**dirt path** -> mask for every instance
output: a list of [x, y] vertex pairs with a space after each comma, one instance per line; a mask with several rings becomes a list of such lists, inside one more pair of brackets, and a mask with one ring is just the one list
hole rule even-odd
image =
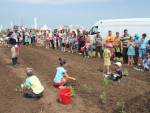
[[[25, 77], [24, 70], [26, 67], [30, 67], [34, 69], [36, 74], [40, 79], [45, 88], [44, 98], [36, 102], [23, 98], [21, 93], [15, 93], [16, 102], [21, 103], [20, 102], [25, 101], [34, 105], [35, 104], [39, 105], [37, 108], [27, 109], [32, 112], [25, 111], [25, 113], [34, 113], [35, 109], [37, 109], [36, 113], [93, 113], [117, 113], [117, 108], [116, 103], [120, 101], [126, 102], [128, 109], [127, 109], [129, 113], [141, 113], [142, 110], [144, 110], [144, 113], [149, 113], [150, 105], [146, 106], [148, 101], [150, 100], [144, 101], [142, 97], [149, 99], [149, 95], [147, 95], [150, 91], [150, 76], [146, 76], [150, 73], [142, 73], [136, 72], [127, 66], [130, 73], [130, 76], [122, 79], [121, 83], [118, 83], [110, 81], [109, 86], [102, 85], [102, 75], [100, 71], [102, 68], [103, 61], [99, 59], [84, 59], [83, 57], [69, 53], [64, 53], [57, 50], [45, 50], [44, 48], [30, 47], [23, 47], [20, 55], [21, 56], [19, 60], [21, 64], [19, 68], [15, 69], [10, 66], [11, 59], [9, 58], [10, 54], [8, 48], [0, 48], [0, 54], [1, 52], [0, 58], [2, 62], [1, 69], [1, 74], [6, 73], [5, 70], [9, 70], [7, 72], [9, 76], [12, 76], [12, 72], [16, 78], [9, 79], [5, 77], [3, 79], [11, 81], [15, 81], [8, 85], [11, 90], [7, 90], [11, 94], [14, 89], [15, 85], [21, 82]], [[77, 78], [77, 84], [74, 86], [76, 95], [72, 99], [72, 104], [65, 106], [62, 105], [57, 102], [58, 94], [57, 95], [58, 89], [53, 87], [53, 79], [55, 75], [55, 67], [59, 66], [58, 59], [59, 57], [66, 59], [69, 65], [67, 69], [69, 74], [69, 75], [73, 76]], [[107, 103], [103, 106], [99, 101], [99, 96], [101, 92], [107, 92]], [[133, 103], [132, 106], [135, 108], [139, 106], [141, 104], [147, 108], [142, 107], [137, 110], [132, 110], [128, 104]], [[138, 105], [132, 102], [136, 100], [139, 104]], [[6, 104], [1, 104], [0, 108], [1, 108]], [[15, 109], [16, 105], [14, 105], [12, 109]], [[142, 99], [137, 100], [137, 97], [139, 97]], [[8, 103], [9, 107], [12, 103]], [[5, 96], [9, 98], [9, 95]], [[11, 113], [6, 111], [5, 113]], [[14, 113], [20, 113], [19, 111]], [[15, 102], [12, 101], [13, 105]], [[5, 106], [3, 109], [6, 110]], [[2, 86], [5, 84], [3, 82]], [[17, 107], [16, 110], [20, 108]], [[7, 98], [3, 98], [4, 100]], [[17, 82], [16, 77], [18, 80]]]

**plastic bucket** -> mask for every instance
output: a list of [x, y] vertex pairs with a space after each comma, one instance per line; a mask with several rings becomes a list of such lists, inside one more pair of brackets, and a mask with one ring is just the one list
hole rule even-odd
[[71, 92], [69, 88], [63, 88], [58, 91], [58, 92], [60, 99], [60, 103], [66, 105], [70, 104], [71, 102]]

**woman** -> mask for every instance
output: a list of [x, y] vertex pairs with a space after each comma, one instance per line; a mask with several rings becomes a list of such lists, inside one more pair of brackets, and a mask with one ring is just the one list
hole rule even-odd
[[71, 77], [68, 75], [66, 69], [65, 71], [65, 67], [67, 67], [67, 64], [66, 60], [61, 60], [63, 59], [59, 58], [60, 63], [60, 67], [57, 67], [56, 70], [56, 75], [54, 79], [54, 86], [61, 88], [63, 88], [63, 84], [64, 85], [70, 80], [77, 80], [75, 78]]
[[42, 97], [43, 96], [44, 88], [41, 83], [38, 77], [34, 75], [33, 70], [32, 68], [28, 68], [25, 70], [28, 78], [26, 80], [25, 84], [22, 84], [21, 87], [24, 93], [25, 97], [28, 97], [34, 99], [38, 99]]
[[116, 36], [114, 40], [114, 44], [115, 52], [115, 58], [116, 56], [115, 60], [120, 60], [118, 61], [122, 60], [120, 59], [122, 56], [121, 50], [122, 52], [121, 47], [122, 49], [121, 44], [121, 40], [120, 42], [121, 37], [119, 35], [119, 31], [118, 33], [117, 31]]
[[85, 52], [86, 56], [84, 57], [88, 58], [91, 57], [92, 59], [92, 55], [93, 47], [92, 49], [93, 41], [91, 37], [90, 37], [88, 32], [87, 31], [85, 38], [85, 45], [86, 51]]

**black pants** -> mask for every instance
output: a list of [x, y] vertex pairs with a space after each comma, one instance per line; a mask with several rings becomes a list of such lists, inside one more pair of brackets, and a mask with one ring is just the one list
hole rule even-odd
[[134, 64], [137, 65], [138, 63], [139, 51], [138, 53], [139, 48], [137, 47], [135, 47], [135, 53], [134, 60]]
[[128, 63], [128, 55], [127, 54], [128, 48], [123, 48], [123, 59], [124, 63]]
[[100, 54], [101, 58], [103, 58], [103, 53], [102, 46], [96, 46], [96, 50], [95, 57], [98, 57], [98, 51]]
[[51, 44], [53, 49], [54, 49], [54, 45], [53, 40], [50, 40], [50, 46]]

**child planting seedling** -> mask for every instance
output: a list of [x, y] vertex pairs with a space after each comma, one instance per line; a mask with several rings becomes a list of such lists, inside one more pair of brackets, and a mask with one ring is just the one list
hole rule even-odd
[[107, 96], [105, 92], [102, 92], [100, 95], [100, 99], [103, 105], [104, 104], [106, 103], [106, 98]]
[[129, 74], [128, 70], [126, 68], [123, 72], [123, 76], [128, 76]]
[[117, 102], [117, 106], [118, 106], [120, 111], [118, 112], [122, 113], [126, 113], [125, 109], [125, 105], [124, 102]]
[[68, 87], [71, 91], [71, 96], [74, 97], [75, 95], [74, 88], [71, 86], [67, 86], [67, 89]]

